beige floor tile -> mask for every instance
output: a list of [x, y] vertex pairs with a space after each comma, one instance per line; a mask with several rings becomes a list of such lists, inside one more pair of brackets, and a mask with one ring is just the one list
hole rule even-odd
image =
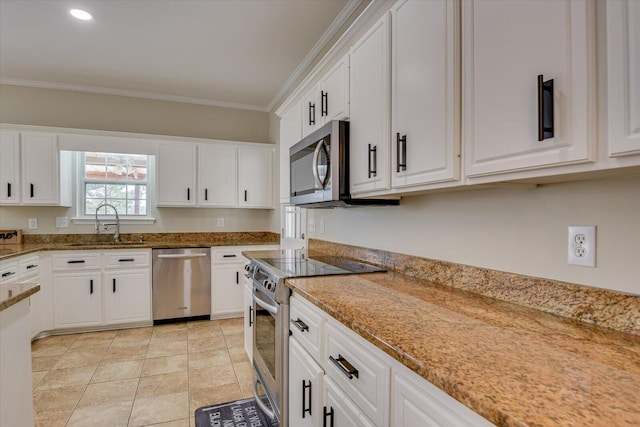
[[177, 331], [171, 330], [158, 332], [154, 332], [151, 337], [152, 343], [156, 340], [184, 341], [188, 339], [188, 330], [187, 329], [183, 330], [179, 330]]
[[121, 347], [144, 346], [149, 345], [150, 340], [152, 336], [142, 335], [124, 335], [122, 336], [116, 336], [111, 343], [111, 348], [117, 347]]
[[73, 343], [72, 342], [66, 343], [54, 343], [56, 342], [42, 343], [37, 341], [31, 344], [32, 357], [51, 356], [62, 355], [70, 348]]
[[188, 369], [188, 359], [186, 353], [181, 355], [153, 358], [148, 358], [145, 360], [141, 375], [142, 377], [185, 371]]
[[211, 328], [212, 327], [220, 327], [220, 321], [218, 320], [201, 320], [199, 321], [191, 321], [187, 322], [187, 329]]
[[138, 359], [142, 359], [146, 358], [148, 346], [139, 346], [133, 347], [122, 347], [108, 348], [104, 356], [103, 361], [110, 362], [116, 362], [134, 360]]
[[32, 371], [36, 372], [47, 371], [51, 370], [56, 364], [63, 355], [57, 355], [55, 356], [48, 356], [32, 357]]
[[122, 402], [79, 408], [74, 411], [67, 424], [67, 427], [77, 426], [78, 427], [94, 426], [115, 427], [126, 427], [128, 423], [133, 403], [132, 400], [127, 402]]
[[220, 324], [224, 335], [232, 335], [243, 334], [244, 330], [244, 318], [234, 318], [232, 319], [226, 319], [220, 320]]
[[74, 386], [84, 385], [88, 384], [96, 369], [96, 366], [84, 367], [52, 370], [48, 372], [37, 387], [36, 390], [40, 391]]
[[117, 331], [116, 337], [131, 336], [143, 336], [150, 337], [153, 332], [154, 327], [144, 327], [140, 328], [136, 328], [122, 329]]
[[236, 363], [241, 362], [250, 362], [249, 356], [248, 355], [243, 345], [243, 347], [242, 347], [238, 347], [230, 348], [229, 347], [228, 352], [231, 358], [232, 362]]
[[153, 327], [153, 334], [160, 334], [168, 332], [182, 331], [186, 331], [188, 328], [187, 329], [187, 324], [186, 322], [183, 322], [179, 323], [173, 323], [169, 324], [157, 325]]
[[212, 387], [236, 383], [237, 379], [232, 364], [221, 366], [216, 366], [200, 369], [194, 369], [189, 371], [189, 389], [192, 390], [199, 388]]
[[188, 347], [189, 353], [199, 352], [217, 349], [224, 349], [226, 345], [222, 335], [218, 337], [204, 338], [190, 339], [188, 342]]
[[136, 378], [139, 378], [144, 364], [144, 359], [136, 360], [118, 362], [101, 362], [89, 383], [96, 383], [120, 380]]
[[136, 394], [136, 399], [141, 398], [147, 398], [167, 394], [179, 393], [180, 392], [189, 391], [188, 374], [189, 373], [186, 371], [171, 373], [140, 378], [138, 388]]
[[159, 340], [152, 340], [147, 351], [147, 358], [161, 357], [165, 356], [169, 356], [187, 353], [187, 341]]
[[46, 376], [47, 372], [32, 372], [32, 390], [36, 388], [44, 377]]
[[154, 397], [137, 399], [134, 402], [133, 408], [130, 419], [129, 426], [133, 427], [144, 426], [165, 422], [179, 420], [189, 417], [189, 392], [180, 392], [182, 393], [168, 394]]
[[188, 330], [188, 338], [189, 340], [201, 338], [222, 337], [223, 335], [222, 331], [220, 327], [216, 325], [215, 327], [200, 327]]
[[34, 412], [60, 411], [67, 410], [73, 410], [80, 399], [85, 389], [86, 385], [77, 385], [79, 386], [68, 387], [46, 390], [37, 390], [33, 392], [34, 408]]
[[193, 415], [195, 410], [201, 407], [224, 403], [240, 399], [242, 398], [242, 393], [238, 383], [230, 384], [215, 387], [208, 387], [192, 390], [190, 393], [190, 410]]
[[232, 348], [244, 348], [244, 338], [242, 334], [240, 335], [225, 335], [225, 339], [227, 347], [227, 348], [231, 349]]
[[97, 338], [100, 339], [109, 339], [109, 338], [113, 339], [117, 335], [118, 331], [114, 330], [109, 330], [105, 331], [102, 331], [90, 332], [79, 334], [78, 340], [89, 340]]
[[188, 357], [188, 366], [189, 370], [196, 369], [200, 369], [213, 366], [221, 366], [228, 365], [232, 362], [228, 351], [224, 348], [220, 348], [201, 352], [190, 353]]
[[63, 369], [90, 366], [97, 367], [106, 352], [106, 348], [100, 349], [101, 348], [95, 350], [69, 351], [62, 356], [56, 364], [53, 369]]
[[242, 398], [247, 398], [254, 397], [253, 384], [253, 380], [252, 380], [248, 382], [240, 382], [239, 386], [242, 392]]
[[57, 335], [49, 336], [35, 340], [32, 344], [46, 345], [51, 344], [55, 345], [60, 344], [73, 344], [82, 334], [69, 334], [67, 335]]
[[40, 412], [34, 413], [34, 427], [65, 427], [68, 419], [72, 413], [71, 409], [64, 411]]
[[131, 402], [134, 400], [139, 381], [137, 378], [128, 380], [114, 381], [101, 383], [89, 384], [78, 404], [78, 408], [82, 408], [90, 406], [97, 406], [123, 402]]
[[190, 425], [190, 420], [189, 418], [185, 418], [184, 419], [154, 424], [147, 427], [189, 427]]
[[254, 373], [253, 366], [248, 362], [241, 362], [239, 363], [234, 363], [233, 366], [238, 382], [242, 383], [243, 382], [248, 382], [252, 381], [253, 377], [253, 371]]
[[105, 350], [109, 347], [113, 340], [113, 338], [105, 337], [107, 338], [99, 337], [92, 338], [86, 339], [79, 338], [69, 349], [69, 351], [82, 351], [102, 349]]

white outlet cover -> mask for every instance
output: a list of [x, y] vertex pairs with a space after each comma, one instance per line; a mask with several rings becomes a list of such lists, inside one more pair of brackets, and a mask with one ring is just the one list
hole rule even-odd
[[31, 229], [37, 229], [38, 227], [38, 219], [36, 218], [29, 218], [28, 221], [28, 228]]
[[69, 226], [69, 218], [67, 217], [56, 217], [56, 228], [68, 228]]
[[[589, 267], [596, 267], [596, 226], [569, 226], [568, 239], [568, 264]], [[585, 236], [581, 239], [576, 239], [578, 235]], [[579, 240], [585, 240], [582, 244], [578, 243]], [[579, 253], [584, 253], [584, 256], [578, 256]]]
[[220, 227], [224, 227], [224, 218], [217, 218], [217, 226]]

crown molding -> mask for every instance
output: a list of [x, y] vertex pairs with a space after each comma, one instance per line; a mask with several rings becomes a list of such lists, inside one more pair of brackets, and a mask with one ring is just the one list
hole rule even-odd
[[13, 79], [4, 79], [0, 79], [0, 84], [16, 86], [74, 91], [79, 92], [102, 94], [120, 96], [140, 98], [201, 105], [235, 109], [265, 112], [269, 111], [268, 107], [255, 105], [235, 103], [199, 98], [185, 97], [147, 92], [107, 88], [101, 87], [89, 86], [61, 83], [37, 81]]

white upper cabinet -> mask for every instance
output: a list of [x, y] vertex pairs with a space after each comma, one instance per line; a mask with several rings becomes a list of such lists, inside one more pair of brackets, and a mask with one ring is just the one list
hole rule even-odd
[[280, 122], [279, 167], [280, 197], [280, 203], [288, 204], [290, 201], [290, 166], [289, 149], [301, 139], [302, 132], [301, 109], [296, 105], [283, 115]]
[[614, 157], [640, 153], [640, 3], [636, 0], [609, 0], [606, 4], [607, 28], [608, 122], [608, 138], [609, 156]]
[[349, 115], [349, 56], [345, 55], [333, 65], [329, 71], [324, 74], [317, 85], [307, 92], [300, 104], [302, 122], [302, 137], [306, 136], [323, 125], [332, 120], [341, 120], [346, 119]]
[[391, 172], [392, 186], [398, 188], [425, 184], [460, 180], [460, 132], [459, 15], [459, 0], [401, 0], [392, 6], [392, 60], [391, 85], [392, 95]]
[[59, 152], [58, 147], [57, 135], [44, 133], [22, 133], [21, 153], [22, 163], [22, 204], [27, 205], [52, 206], [71, 206], [71, 182], [72, 178], [71, 167], [71, 152]]
[[264, 147], [256, 146], [238, 148], [238, 207], [247, 208], [264, 208], [269, 209], [273, 208], [273, 180], [274, 158], [274, 149], [272, 145], [264, 144]]
[[[583, 0], [558, 0], [554, 1], [522, 0], [517, 1], [485, 0], [477, 1], [463, 1], [462, 23], [463, 99], [463, 132], [466, 176], [473, 177], [591, 161], [595, 160], [595, 134], [594, 23], [593, 3]], [[539, 87], [539, 75], [544, 83], [553, 79], [553, 93]], [[551, 128], [548, 116], [553, 118], [553, 136], [540, 140]], [[543, 100], [539, 109], [539, 97]]]
[[350, 48], [350, 174], [352, 195], [356, 195], [390, 188], [390, 160], [389, 156], [390, 116], [389, 108], [390, 104], [390, 40], [389, 17], [386, 13], [364, 36]]
[[0, 204], [5, 205], [14, 205], [20, 203], [20, 145], [19, 132], [2, 131], [0, 134]]
[[158, 144], [156, 191], [157, 197], [157, 206], [164, 207], [174, 206], [181, 207], [192, 207], [196, 206], [196, 145], [191, 143], [183, 142], [162, 142]]
[[237, 204], [237, 149], [236, 145], [228, 144], [198, 144], [198, 189], [197, 202], [198, 206], [234, 208]]

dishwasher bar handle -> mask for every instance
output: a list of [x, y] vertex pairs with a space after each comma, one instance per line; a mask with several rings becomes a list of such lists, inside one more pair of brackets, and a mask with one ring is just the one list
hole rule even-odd
[[201, 257], [205, 257], [208, 255], [205, 253], [195, 253], [193, 254], [162, 254], [158, 255], [158, 258], [170, 258], [175, 259], [192, 258]]

